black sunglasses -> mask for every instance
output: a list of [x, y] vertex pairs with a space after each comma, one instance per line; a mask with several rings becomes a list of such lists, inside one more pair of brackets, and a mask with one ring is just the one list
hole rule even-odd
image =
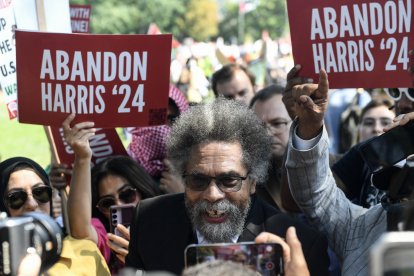
[[209, 176], [200, 174], [182, 174], [183, 178], [185, 179], [185, 183], [188, 188], [194, 191], [204, 191], [210, 184], [213, 179], [217, 186], [223, 193], [234, 192], [238, 192], [241, 188], [243, 181], [247, 179], [248, 173], [245, 177], [239, 176], [228, 175], [213, 177]]
[[[6, 195], [5, 200], [6, 203], [9, 208], [17, 210], [23, 206], [27, 200], [29, 194], [24, 190], [15, 190], [11, 192], [10, 192]], [[31, 194], [36, 201], [40, 203], [46, 203], [50, 201], [52, 196], [52, 188], [47, 186], [39, 186], [41, 187], [36, 187], [32, 189], [32, 194]]]
[[[136, 201], [138, 196], [136, 189], [132, 187], [127, 187], [122, 190], [118, 192], [118, 199], [124, 203], [132, 203]], [[104, 213], [108, 213], [111, 206], [116, 205], [116, 198], [113, 196], [105, 196], [99, 200], [96, 206], [100, 211]]]

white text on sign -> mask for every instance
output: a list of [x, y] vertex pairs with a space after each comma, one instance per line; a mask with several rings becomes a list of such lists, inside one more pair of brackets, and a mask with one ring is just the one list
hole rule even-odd
[[[321, 68], [325, 68], [327, 72], [350, 72], [373, 71], [375, 64], [375, 60], [372, 54], [372, 49], [378, 47], [389, 52], [389, 57], [384, 70], [391, 71], [402, 69], [407, 70], [409, 61], [408, 52], [408, 37], [410, 34], [410, 29], [412, 17], [412, 9], [411, 0], [385, 1], [379, 3], [373, 2], [369, 3], [355, 4], [351, 7], [345, 5], [341, 6], [339, 15], [334, 8], [326, 7], [320, 9], [316, 8], [312, 9], [311, 36], [311, 40], [326, 40], [327, 42], [313, 43], [312, 47], [314, 58], [314, 65], [315, 73], [319, 72]], [[393, 37], [382, 38], [380, 46], [375, 44], [373, 39], [362, 38], [362, 36], [394, 35], [395, 34], [407, 34], [401, 39], [397, 39]], [[355, 40], [339, 41], [347, 36]]]
[[[120, 86], [114, 85], [111, 95], [116, 96], [121, 95], [123, 99], [118, 109], [118, 113], [123, 113], [130, 112], [132, 107], [136, 107], [137, 112], [142, 112], [145, 105], [144, 98], [144, 83], [147, 79], [147, 74], [148, 54], [146, 51], [140, 52], [122, 52], [118, 54], [111, 52], [89, 52], [74, 51], [72, 54], [66, 51], [58, 50], [52, 51], [48, 49], [44, 49], [40, 74], [41, 84], [42, 106], [42, 111], [84, 114], [104, 113], [106, 105], [102, 95], [106, 93], [105, 85], [95, 83], [116, 82], [120, 83]], [[127, 82], [138, 82], [136, 89], [132, 89]]]

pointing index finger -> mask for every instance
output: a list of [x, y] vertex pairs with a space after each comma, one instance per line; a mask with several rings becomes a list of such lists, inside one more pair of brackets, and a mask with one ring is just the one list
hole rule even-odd
[[63, 121], [62, 126], [65, 129], [70, 129], [70, 124], [73, 120], [75, 118], [75, 114], [73, 113], [71, 114]]
[[319, 74], [318, 90], [322, 93], [325, 94], [327, 94], [329, 89], [329, 85], [328, 76], [325, 70], [323, 69], [322, 68]]

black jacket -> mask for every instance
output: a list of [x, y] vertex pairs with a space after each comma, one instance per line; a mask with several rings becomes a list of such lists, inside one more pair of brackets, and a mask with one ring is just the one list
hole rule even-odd
[[[184, 194], [174, 194], [159, 196], [141, 201], [136, 210], [130, 234], [129, 253], [126, 258], [126, 266], [138, 268], [147, 271], [168, 271], [180, 275], [184, 267], [184, 251], [187, 245], [197, 242], [196, 234], [187, 215], [184, 200]], [[274, 208], [253, 195], [251, 209], [247, 218], [245, 229], [237, 241], [253, 241], [258, 234], [264, 231], [270, 232], [285, 238], [286, 229], [290, 226], [295, 226], [297, 234], [302, 244], [304, 253], [311, 275], [328, 275], [329, 260], [327, 253], [327, 241], [320, 233]]]

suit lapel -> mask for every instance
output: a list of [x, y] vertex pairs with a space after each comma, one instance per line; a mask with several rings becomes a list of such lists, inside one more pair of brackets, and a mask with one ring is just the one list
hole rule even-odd
[[259, 204], [258, 204], [256, 196], [252, 196], [251, 199], [251, 207], [248, 215], [246, 220], [246, 224], [243, 231], [238, 240], [238, 242], [253, 241], [254, 241], [255, 237], [263, 231], [264, 231], [264, 226], [263, 224], [264, 220], [263, 215], [264, 215], [260, 208]]

